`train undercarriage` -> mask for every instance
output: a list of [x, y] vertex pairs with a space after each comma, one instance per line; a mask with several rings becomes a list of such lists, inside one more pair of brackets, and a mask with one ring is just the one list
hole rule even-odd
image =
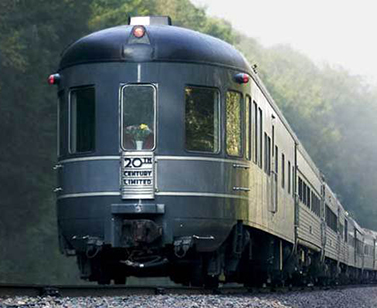
[[306, 247], [289, 243], [262, 231], [245, 226], [240, 221], [236, 224], [225, 241], [217, 250], [210, 252], [201, 252], [196, 249], [196, 245], [199, 239], [191, 237], [184, 237], [176, 239], [173, 244], [161, 248], [159, 241], [160, 230], [147, 222], [140, 225], [129, 228], [134, 236], [125, 236], [126, 248], [113, 248], [97, 239], [86, 239], [85, 251], [76, 252], [78, 263], [82, 278], [91, 281], [96, 281], [100, 284], [125, 284], [127, 277], [133, 276], [140, 277], [153, 277], [168, 276], [173, 282], [188, 286], [215, 288], [220, 283], [228, 283], [233, 282], [243, 284], [248, 287], [258, 287], [328, 285], [367, 282], [376, 280], [376, 274], [372, 271], [362, 270], [350, 267], [330, 259], [325, 258], [321, 252], [312, 250]]

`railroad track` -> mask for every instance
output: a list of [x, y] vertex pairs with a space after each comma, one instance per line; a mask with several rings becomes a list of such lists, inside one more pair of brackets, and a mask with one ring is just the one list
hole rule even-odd
[[142, 295], [164, 295], [162, 294], [177, 295], [181, 294], [188, 295], [199, 295], [220, 294], [229, 295], [234, 294], [238, 295], [243, 294], [248, 294], [281, 293], [285, 293], [302, 291], [303, 292], [333, 289], [346, 289], [367, 287], [376, 286], [377, 284], [347, 285], [326, 287], [312, 286], [287, 288], [289, 287], [269, 288], [247, 288], [240, 285], [222, 286], [215, 289], [209, 289], [193, 287], [175, 286], [117, 286], [111, 285], [107, 286], [91, 285], [38, 285], [4, 284], [0, 284], [0, 297], [28, 296], [33, 297], [42, 296], [70, 297], [105, 296], [119, 296]]
[[50, 285], [40, 285], [0, 284], [0, 297], [27, 296], [33, 297], [40, 296], [51, 296], [74, 297], [99, 296], [116, 296], [139, 295], [177, 294], [204, 294], [245, 294], [249, 292], [249, 289], [241, 286], [223, 286], [216, 289], [209, 289], [192, 287], [170, 286], [98, 286], [96, 285], [92, 286], [74, 285], [70, 286], [64, 285], [58, 285], [54, 286]]

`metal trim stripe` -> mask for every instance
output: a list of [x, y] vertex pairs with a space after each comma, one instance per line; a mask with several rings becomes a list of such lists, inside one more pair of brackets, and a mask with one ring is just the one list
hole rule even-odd
[[[217, 162], [234, 163], [239, 164], [240, 160], [227, 159], [217, 158], [206, 157], [194, 156], [155, 156], [156, 161], [157, 160], [168, 160], [189, 161], [208, 161]], [[105, 160], [118, 160], [122, 157], [120, 156], [94, 156], [90, 157], [84, 157], [67, 159], [59, 161], [57, 162], [60, 163], [67, 163], [83, 161]], [[247, 166], [252, 164], [251, 163], [247, 161], [243, 161], [241, 162], [246, 164]]]
[[94, 156], [90, 157], [85, 157], [68, 159], [62, 160], [57, 162], [60, 163], [67, 163], [84, 161], [88, 161], [103, 160], [120, 160], [120, 156]]
[[[164, 196], [174, 196], [197, 197], [208, 197], [227, 198], [240, 199], [245, 200], [249, 200], [249, 197], [245, 196], [241, 196], [226, 194], [209, 193], [193, 192], [156, 192], [155, 195]], [[121, 192], [92, 192], [88, 193], [78, 193], [61, 195], [56, 198], [58, 199], [72, 198], [81, 197], [105, 196], [121, 196]]]
[[247, 161], [239, 160], [228, 159], [216, 158], [209, 157], [189, 156], [155, 156], [156, 160], [170, 160], [189, 161], [208, 161], [217, 162], [234, 163], [238, 164], [241, 162], [248, 166], [252, 164], [251, 163]]
[[88, 193], [78, 193], [61, 195], [56, 198], [59, 199], [72, 198], [81, 197], [88, 197], [107, 196], [119, 196], [122, 194], [119, 192], [92, 192]]
[[195, 197], [209, 197], [226, 198], [241, 199], [245, 200], [249, 200], [249, 197], [245, 196], [232, 195], [228, 194], [207, 193], [195, 192], [156, 192], [155, 195], [164, 196], [176, 196]]

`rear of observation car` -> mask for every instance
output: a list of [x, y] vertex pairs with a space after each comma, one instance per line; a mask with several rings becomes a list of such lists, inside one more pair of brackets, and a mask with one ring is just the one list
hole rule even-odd
[[[117, 27], [94, 33], [74, 43], [63, 54], [58, 73], [51, 76], [50, 83], [59, 83], [59, 161], [57, 165], [59, 184], [57, 189], [58, 219], [61, 247], [66, 254], [77, 255], [82, 278], [107, 283], [112, 279], [121, 283], [128, 275], [176, 275], [177, 281], [190, 272], [190, 267], [184, 267], [179, 261], [194, 258], [196, 253], [206, 254], [216, 251], [229, 236], [237, 221], [247, 217], [247, 200], [248, 174], [242, 166], [240, 113], [245, 81], [235, 82], [234, 76], [249, 69], [246, 61], [233, 47], [217, 39], [188, 30], [170, 26], [168, 18], [144, 18], [131, 21], [131, 25]], [[223, 118], [224, 96], [236, 123], [227, 136], [222, 133], [226, 124]], [[228, 141], [228, 150], [224, 149], [225, 137]], [[218, 268], [212, 273], [218, 275]], [[226, 92], [231, 87], [234, 91]]]

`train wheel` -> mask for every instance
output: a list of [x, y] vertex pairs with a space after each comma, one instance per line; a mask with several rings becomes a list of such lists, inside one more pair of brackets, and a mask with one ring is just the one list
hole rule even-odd
[[217, 289], [219, 285], [219, 277], [217, 276], [209, 276], [207, 275], [204, 280], [204, 287], [208, 289]]
[[111, 279], [107, 276], [100, 276], [98, 279], [98, 284], [101, 285], [107, 285], [111, 284]]
[[204, 283], [204, 278], [203, 271], [202, 262], [194, 262], [192, 266], [190, 284], [194, 287], [203, 287]]
[[127, 280], [126, 277], [127, 276], [120, 275], [114, 278], [114, 284], [117, 285], [125, 285]]

